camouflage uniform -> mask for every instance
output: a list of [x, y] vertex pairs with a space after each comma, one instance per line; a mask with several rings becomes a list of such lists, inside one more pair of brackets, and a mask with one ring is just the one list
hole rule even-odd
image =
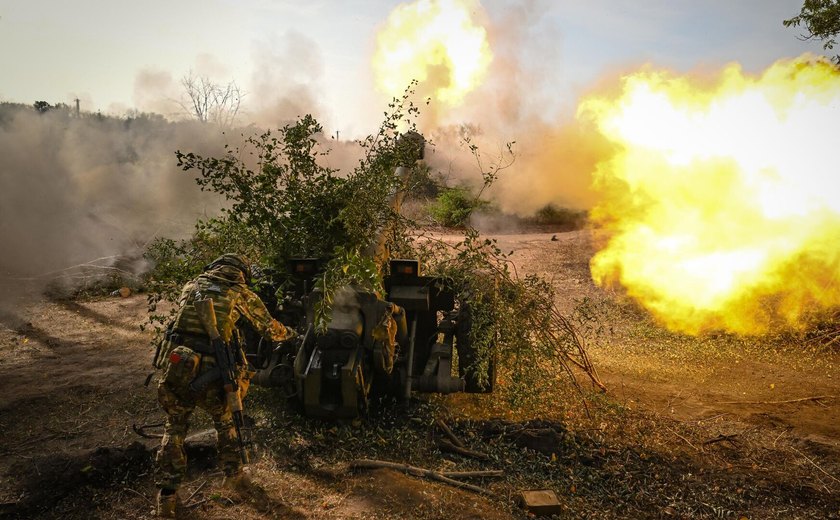
[[[241, 269], [228, 265], [214, 266], [215, 261], [206, 272], [185, 285], [180, 296], [180, 308], [165, 347], [164, 373], [158, 388], [158, 400], [167, 416], [162, 444], [156, 458], [155, 480], [159, 489], [176, 490], [185, 474], [187, 462], [183, 446], [189, 419], [196, 406], [202, 408], [212, 416], [218, 436], [219, 460], [227, 476], [240, 472], [241, 464], [231, 410], [226, 401], [221, 381], [217, 380], [202, 391], [196, 392], [190, 389], [190, 383], [204, 373], [213, 369], [217, 363], [209, 345], [209, 340], [193, 306], [195, 300], [213, 298], [219, 333], [226, 343], [237, 339], [236, 323], [241, 318], [247, 320], [259, 334], [271, 341], [280, 341], [287, 338], [289, 333], [283, 325], [271, 318], [265, 306], [258, 296], [248, 289]], [[238, 366], [240, 392], [243, 399], [249, 384], [249, 374], [245, 366]]]

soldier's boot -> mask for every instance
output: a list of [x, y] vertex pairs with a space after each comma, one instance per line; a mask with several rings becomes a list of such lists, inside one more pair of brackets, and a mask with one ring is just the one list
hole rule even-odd
[[163, 518], [176, 518], [176, 513], [178, 498], [175, 490], [167, 489], [162, 489], [158, 492], [157, 499], [157, 516]]

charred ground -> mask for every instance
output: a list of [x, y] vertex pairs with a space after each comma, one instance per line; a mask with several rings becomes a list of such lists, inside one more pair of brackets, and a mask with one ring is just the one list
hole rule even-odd
[[[755, 339], [713, 334], [696, 338], [666, 332], [621, 295], [594, 287], [587, 271], [592, 249], [589, 231], [498, 235], [500, 248], [514, 251], [512, 258], [520, 274], [536, 272], [551, 280], [559, 296], [558, 305], [591, 333], [590, 353], [610, 391], [606, 396], [587, 389], [583, 398], [573, 390], [535, 402], [512, 403], [498, 397], [458, 396], [417, 400], [408, 411], [383, 402], [364, 422], [332, 424], [303, 419], [272, 390], [253, 389], [247, 404], [259, 428], [260, 457], [251, 469], [266, 492], [244, 497], [223, 491], [209, 440], [197, 437], [190, 445], [190, 473], [185, 488], [186, 518], [518, 518], [524, 515], [513, 503], [518, 489], [553, 488], [565, 505], [564, 518], [840, 518], [840, 444], [838, 353], [790, 334]], [[143, 386], [151, 354], [150, 335], [138, 328], [147, 319], [144, 296], [87, 300], [32, 300], [0, 315], [0, 451], [0, 518], [152, 518], [153, 504], [152, 463], [156, 441], [138, 438], [131, 426], [162, 421], [152, 389]], [[503, 469], [505, 478], [470, 481], [490, 491], [486, 496], [382, 469], [366, 472], [348, 470], [347, 463], [360, 458], [387, 460], [441, 471]], [[470, 449], [487, 454], [486, 461], [441, 452], [435, 419], [443, 419]], [[197, 416], [193, 431], [209, 427], [208, 418]]]

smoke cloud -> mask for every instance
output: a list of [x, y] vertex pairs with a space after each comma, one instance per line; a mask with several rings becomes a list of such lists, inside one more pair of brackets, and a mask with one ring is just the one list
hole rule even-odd
[[[306, 114], [323, 115], [318, 93], [324, 64], [317, 44], [302, 34], [289, 33], [275, 40], [254, 43], [250, 74], [236, 79], [228, 66], [210, 54], [198, 55], [191, 69], [179, 72], [150, 68], [139, 71], [134, 83], [134, 107], [117, 116], [102, 116], [57, 109], [41, 114], [24, 105], [0, 103], [0, 242], [7, 249], [0, 258], [0, 304], [8, 304], [18, 296], [43, 289], [60, 278], [72, 283], [79, 270], [72, 267], [85, 264], [87, 273], [113, 266], [116, 258], [140, 258], [145, 245], [156, 236], [183, 237], [190, 233], [197, 218], [217, 214], [225, 201], [199, 190], [190, 174], [179, 171], [174, 153], [178, 149], [204, 155], [221, 156], [225, 145], [240, 146], [248, 135], [287, 124]], [[190, 73], [224, 87], [234, 80], [243, 94], [237, 118], [225, 134], [220, 126], [195, 122], [182, 81]], [[354, 163], [359, 155], [350, 144], [323, 138], [325, 147], [334, 150], [328, 160], [330, 167], [341, 168]], [[87, 99], [82, 92], [77, 97]]]
[[218, 211], [221, 201], [197, 190], [192, 177], [178, 170], [173, 152], [180, 148], [207, 154], [218, 154], [222, 151], [223, 137], [216, 128], [191, 122], [170, 123], [159, 117], [124, 119], [92, 116], [74, 117], [67, 110], [54, 110], [41, 114], [21, 105], [3, 104], [0, 108], [0, 240], [5, 250], [0, 259], [0, 295], [6, 301], [29, 290], [39, 290], [55, 279], [78, 274], [71, 266], [92, 263], [97, 266], [111, 266], [118, 255], [139, 258], [144, 245], [156, 235], [183, 235], [199, 216]]
[[316, 43], [300, 33], [290, 32], [278, 42], [263, 41], [254, 44], [252, 55], [254, 65], [243, 102], [244, 116], [256, 125], [269, 128], [281, 126], [286, 123], [306, 114], [311, 114], [320, 120], [325, 111], [317, 100], [324, 71], [323, 58]]
[[[179, 171], [174, 153], [177, 149], [207, 156], [221, 156], [225, 145], [240, 146], [249, 135], [288, 124], [304, 114], [322, 115], [317, 93], [324, 66], [317, 45], [301, 34], [289, 33], [277, 41], [254, 44], [252, 73], [245, 83], [236, 82], [244, 94], [235, 127], [224, 130], [217, 125], [199, 123], [189, 113], [182, 77], [192, 73], [224, 86], [232, 80], [229, 70], [211, 55], [198, 55], [193, 69], [178, 76], [169, 71], [151, 68], [140, 71], [135, 78], [134, 108], [124, 116], [99, 116], [58, 108], [40, 114], [28, 106], [10, 103], [0, 104], [0, 241], [6, 249], [0, 257], [0, 306], [9, 306], [19, 297], [32, 295], [59, 281], [77, 285], [80, 274], [107, 273], [119, 259], [121, 269], [143, 270], [142, 253], [146, 244], [156, 236], [183, 237], [190, 233], [197, 218], [217, 214], [225, 202], [220, 197], [199, 191], [191, 174]], [[322, 145], [331, 152], [324, 162], [332, 168], [346, 169], [359, 161], [358, 145], [321, 136]]]
[[160, 114], [172, 119], [179, 119], [186, 116], [180, 102], [184, 94], [181, 87], [169, 71], [154, 69], [144, 69], [139, 72], [135, 78], [134, 87], [134, 103], [138, 110], [142, 112]]
[[306, 114], [311, 114], [320, 120], [326, 111], [319, 101], [324, 68], [323, 59], [318, 45], [306, 36], [295, 32], [290, 32], [275, 40], [254, 42], [251, 53], [250, 68], [242, 77], [233, 77], [232, 72], [216, 58], [207, 54], [199, 55], [190, 69], [175, 76], [172, 72], [153, 68], [142, 69], [135, 78], [134, 93], [134, 104], [138, 111], [160, 114], [172, 120], [182, 120], [194, 118], [189, 97], [183, 84], [184, 78], [191, 77], [195, 80], [204, 79], [219, 87], [235, 84], [241, 95], [237, 116], [233, 123], [244, 126], [253, 125], [263, 128], [278, 128]]
[[[549, 89], [536, 87], [558, 82], [562, 70], [562, 37], [551, 25], [542, 23], [543, 10], [539, 2], [529, 1], [511, 7], [488, 24], [494, 58], [486, 81], [467, 97], [463, 106], [447, 113], [431, 112], [419, 124], [437, 146], [426, 160], [452, 182], [480, 188], [482, 173], [509, 162], [505, 144], [514, 142], [515, 161], [502, 171], [491, 189], [485, 192], [503, 212], [527, 216], [548, 205], [583, 210], [590, 208], [597, 199], [592, 187], [592, 175], [599, 160], [609, 152], [609, 145], [594, 129], [580, 125], [566, 107], [574, 106], [575, 99], [561, 99], [559, 94], [552, 97]], [[466, 136], [481, 152], [480, 163], [463, 141]], [[455, 122], [469, 121], [468, 126]]]

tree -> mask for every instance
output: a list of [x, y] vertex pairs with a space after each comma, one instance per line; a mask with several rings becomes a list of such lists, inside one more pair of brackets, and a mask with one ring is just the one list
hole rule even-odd
[[204, 122], [212, 122], [224, 128], [232, 125], [239, 111], [243, 94], [234, 80], [224, 85], [212, 81], [206, 76], [196, 76], [191, 72], [180, 80], [188, 100], [179, 103], [184, 110], [198, 120]]
[[[800, 35], [801, 40], [809, 40], [816, 39], [823, 42], [823, 49], [832, 50], [837, 43], [835, 38], [840, 31], [840, 0], [805, 0], [799, 15], [783, 21], [784, 27], [798, 27], [802, 25], [807, 29], [807, 33]], [[840, 65], [840, 55], [835, 55], [831, 60]]]
[[45, 113], [51, 109], [52, 107], [48, 102], [44, 101], [37, 101], [33, 103], [33, 107], [37, 112], [41, 113]]

